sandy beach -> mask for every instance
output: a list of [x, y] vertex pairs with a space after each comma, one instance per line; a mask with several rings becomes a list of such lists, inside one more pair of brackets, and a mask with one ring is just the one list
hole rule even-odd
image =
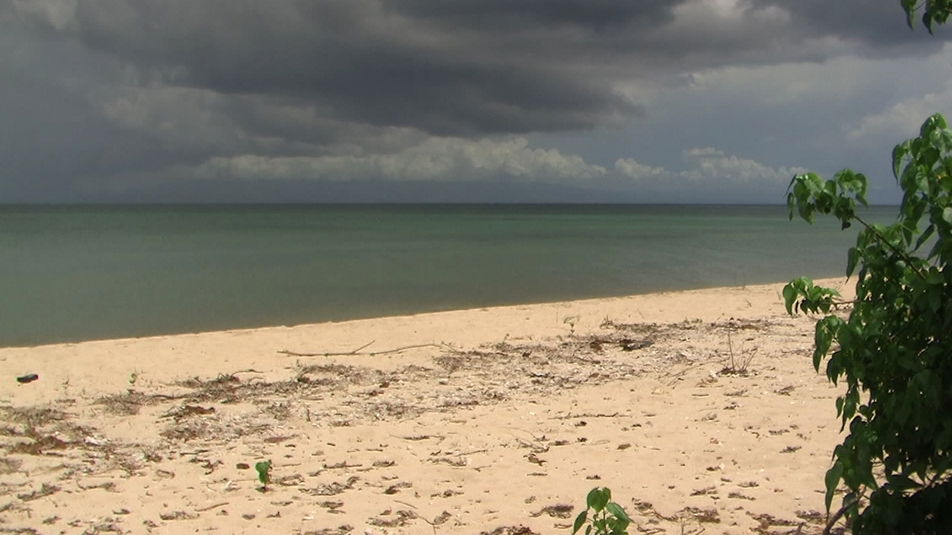
[[[840, 433], [834, 406], [836, 389], [811, 367], [813, 319], [786, 316], [778, 284], [529, 305], [287, 327], [0, 349], [0, 533], [55, 533], [529, 534], [567, 533], [590, 488], [605, 485], [636, 522], [629, 532], [656, 534], [819, 533], [824, 525], [823, 476]], [[262, 489], [253, 465], [271, 460], [271, 483]], [[848, 293], [849, 284], [838, 278], [824, 283]], [[39, 378], [22, 384], [16, 378], [31, 374]]]

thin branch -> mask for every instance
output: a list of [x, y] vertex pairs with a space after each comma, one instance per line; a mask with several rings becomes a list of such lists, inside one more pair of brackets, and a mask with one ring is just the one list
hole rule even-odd
[[908, 255], [904, 250], [900, 249], [886, 239], [877, 229], [866, 222], [856, 214], [853, 214], [853, 218], [876, 236], [881, 243], [885, 244], [888, 248], [901, 257], [907, 262], [907, 264], [921, 279], [926, 280], [925, 274], [916, 266], [913, 258]]
[[362, 355], [373, 356], [403, 352], [408, 350], [427, 347], [444, 347], [446, 344], [435, 344], [433, 343], [409, 345], [387, 350], [370, 352], [360, 351], [374, 343], [373, 341], [354, 350], [345, 352], [304, 353], [287, 350], [281, 350], [277, 353], [295, 357], [319, 357], [342, 356], [347, 356]]
[[828, 519], [827, 524], [822, 533], [822, 535], [831, 535], [831, 531], [834, 526], [845, 514], [849, 509], [857, 505], [863, 497], [863, 490], [861, 493], [848, 503], [844, 503], [842, 507]]
[[215, 504], [195, 509], [196, 512], [203, 512], [211, 510], [220, 507], [225, 506], [229, 504], [229, 502], [221, 502]]
[[831, 530], [839, 520], [845, 513], [848, 507], [844, 505], [833, 515], [829, 519], [821, 535], [831, 535]]

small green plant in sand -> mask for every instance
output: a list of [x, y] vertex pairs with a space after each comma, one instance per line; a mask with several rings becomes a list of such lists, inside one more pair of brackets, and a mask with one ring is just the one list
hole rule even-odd
[[267, 491], [267, 488], [271, 481], [271, 476], [272, 464], [271, 460], [268, 460], [255, 463], [255, 469], [258, 475], [258, 480], [262, 485], [260, 489], [263, 492]]
[[606, 487], [596, 487], [589, 492], [586, 499], [586, 509], [576, 517], [573, 527], [573, 535], [585, 527], [584, 535], [627, 535], [627, 529], [632, 521], [622, 507], [611, 500], [611, 490]]

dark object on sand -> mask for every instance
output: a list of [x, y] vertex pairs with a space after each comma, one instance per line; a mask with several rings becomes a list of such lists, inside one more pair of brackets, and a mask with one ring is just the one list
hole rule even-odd
[[18, 383], [24, 384], [32, 382], [38, 380], [39, 376], [36, 374], [28, 374], [16, 378]]

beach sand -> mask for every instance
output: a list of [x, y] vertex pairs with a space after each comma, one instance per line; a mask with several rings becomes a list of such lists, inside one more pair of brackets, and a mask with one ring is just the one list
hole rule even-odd
[[[824, 523], [823, 480], [840, 428], [833, 403], [838, 390], [812, 368], [813, 319], [785, 315], [778, 284], [495, 308], [300, 326], [0, 349], [0, 532], [41, 533], [543, 534], [568, 533], [591, 488], [605, 485], [636, 522], [629, 532], [666, 534], [819, 533]], [[271, 459], [271, 482], [263, 491], [253, 465]], [[22, 385], [15, 378], [36, 373], [39, 379]], [[823, 281], [847, 292], [845, 280]]]

